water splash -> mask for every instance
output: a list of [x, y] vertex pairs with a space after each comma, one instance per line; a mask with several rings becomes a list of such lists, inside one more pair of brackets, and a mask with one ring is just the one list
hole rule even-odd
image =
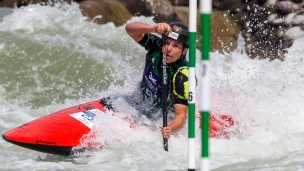
[[[113, 23], [99, 25], [86, 21], [79, 10], [77, 4], [73, 4], [55, 7], [31, 5], [17, 9], [11, 14], [4, 17], [0, 24], [0, 74], [1, 78], [0, 83], [0, 130], [3, 132], [29, 121], [64, 108], [102, 97], [132, 92], [136, 87], [141, 77], [145, 53], [144, 49], [134, 42], [126, 33], [123, 26], [115, 27]], [[240, 39], [238, 49], [231, 53], [222, 54], [215, 52], [211, 53], [211, 71], [212, 101], [211, 112], [228, 114], [234, 118], [236, 122], [233, 132], [228, 138], [210, 140], [211, 165], [213, 169], [223, 170], [228, 169], [235, 170], [241, 168], [255, 170], [267, 168], [268, 160], [276, 165], [282, 161], [286, 164], [281, 167], [287, 170], [291, 168], [290, 164], [294, 161], [293, 155], [302, 156], [303, 113], [302, 106], [304, 94], [302, 93], [304, 78], [303, 59], [302, 55], [304, 39], [297, 39], [289, 50], [284, 62], [277, 60], [272, 61], [252, 59], [247, 56], [242, 48], [244, 42]], [[23, 149], [9, 144], [0, 139], [0, 147], [3, 152], [0, 156], [2, 168], [20, 170], [27, 168], [34, 170], [39, 168], [75, 170], [99, 170], [103, 168], [107, 170], [144, 170], [149, 167], [158, 170], [187, 170], [187, 127], [169, 139], [169, 153], [162, 151], [162, 138], [158, 130], [142, 129], [135, 131], [125, 125], [112, 118], [113, 127], [102, 128], [101, 122], [96, 129], [106, 130], [107, 139], [99, 135], [99, 141], [109, 143], [107, 147], [79, 158], [65, 159]], [[196, 145], [197, 151], [196, 158], [200, 159], [200, 130], [196, 120]], [[124, 115], [136, 116], [135, 110], [126, 103]], [[130, 21], [141, 21], [153, 23], [152, 18], [142, 17], [133, 17]], [[197, 49], [197, 78], [200, 79], [200, 53]], [[121, 141], [112, 141], [119, 136]], [[121, 128], [116, 135], [115, 128]], [[198, 100], [201, 95], [198, 89]], [[156, 121], [155, 126], [161, 123]], [[9, 167], [6, 162], [10, 163]]]

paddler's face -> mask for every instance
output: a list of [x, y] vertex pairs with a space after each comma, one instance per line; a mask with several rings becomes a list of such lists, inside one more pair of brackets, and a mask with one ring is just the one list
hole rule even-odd
[[176, 61], [181, 57], [183, 49], [183, 44], [172, 39], [168, 38], [166, 40], [166, 62], [168, 63], [172, 63]]

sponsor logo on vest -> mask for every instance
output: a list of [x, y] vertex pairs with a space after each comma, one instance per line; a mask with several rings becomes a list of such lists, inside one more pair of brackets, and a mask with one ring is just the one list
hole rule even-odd
[[150, 105], [154, 103], [154, 99], [152, 93], [148, 90], [150, 89], [146, 89], [145, 96], [145, 101], [149, 103], [147, 104], [151, 104]]
[[153, 75], [151, 71], [150, 70], [149, 79], [154, 83], [152, 84], [156, 84], [156, 79], [153, 78]]

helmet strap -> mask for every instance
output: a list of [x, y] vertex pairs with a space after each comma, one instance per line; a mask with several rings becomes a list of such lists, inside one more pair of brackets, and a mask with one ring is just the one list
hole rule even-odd
[[185, 59], [186, 57], [186, 53], [187, 55], [188, 47], [187, 49], [183, 43], [182, 55], [181, 53], [181, 58]]

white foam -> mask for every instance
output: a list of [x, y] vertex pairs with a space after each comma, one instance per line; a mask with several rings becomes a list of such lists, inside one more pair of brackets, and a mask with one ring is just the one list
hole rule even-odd
[[[6, 62], [17, 61], [16, 68], [12, 74], [20, 73], [13, 78], [1, 82], [0, 95], [0, 127], [3, 132], [34, 119], [59, 110], [88, 101], [107, 96], [129, 93], [136, 88], [137, 84], [141, 77], [144, 61], [145, 51], [125, 34], [124, 26], [114, 27], [113, 23], [98, 25], [85, 21], [81, 15], [76, 4], [70, 6], [64, 6], [64, 10], [47, 6], [31, 5], [17, 9], [10, 15], [5, 16], [0, 24], [0, 34], [10, 36], [10, 42], [6, 39], [2, 40], [0, 47], [1, 58]], [[235, 120], [235, 125], [232, 129], [234, 133], [227, 138], [210, 140], [211, 169], [222, 168], [233, 170], [240, 168], [255, 170], [265, 167], [264, 163], [270, 160], [278, 166], [283, 161], [288, 164], [282, 166], [286, 171], [290, 168], [289, 164], [293, 162], [295, 153], [301, 159], [302, 140], [304, 115], [302, 110], [304, 73], [303, 64], [303, 49], [304, 39], [297, 39], [289, 50], [284, 62], [277, 60], [261, 60], [249, 58], [244, 52], [243, 45], [245, 41], [239, 40], [239, 46], [235, 52], [222, 54], [215, 52], [211, 53], [211, 69], [212, 101], [211, 112], [230, 114]], [[107, 124], [97, 122], [96, 129], [101, 129], [99, 141], [109, 145], [102, 149], [84, 156], [74, 159], [66, 159], [21, 148], [0, 140], [0, 147], [3, 152], [0, 156], [0, 166], [4, 169], [14, 169], [19, 170], [26, 169], [33, 170], [41, 168], [75, 170], [101, 170], [144, 170], [148, 168], [159, 170], [187, 170], [187, 127], [169, 139], [169, 152], [165, 152], [162, 148], [162, 139], [160, 131], [143, 127], [136, 130], [129, 127], [128, 123], [121, 119], [122, 114], [136, 116], [136, 112], [131, 106], [121, 103], [126, 112], [120, 114], [120, 118], [110, 117]], [[200, 129], [196, 120], [196, 158], [198, 167], [201, 147]], [[130, 21], [141, 21], [153, 23], [152, 18], [140, 17], [133, 17]], [[197, 50], [197, 78], [200, 79], [201, 68], [199, 64], [201, 55]], [[2, 78], [8, 77], [9, 68], [4, 68], [1, 73]], [[156, 127], [162, 123], [158, 121], [152, 124]], [[197, 102], [201, 95], [198, 89], [197, 96]], [[12, 51], [9, 47], [15, 47]]]

